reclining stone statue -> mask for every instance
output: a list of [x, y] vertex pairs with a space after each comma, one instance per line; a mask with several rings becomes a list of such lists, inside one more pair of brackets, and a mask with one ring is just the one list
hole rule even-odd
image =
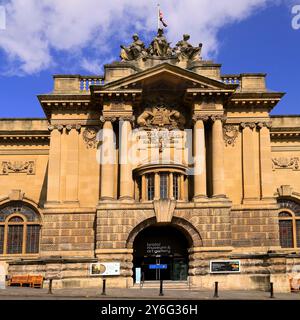
[[133, 38], [134, 41], [129, 45], [131, 46], [126, 47], [122, 45], [121, 46], [121, 51], [120, 56], [122, 60], [122, 61], [126, 61], [137, 60], [137, 59], [145, 57], [147, 54], [144, 43], [140, 40], [138, 35], [136, 34], [134, 34], [132, 38]]
[[190, 39], [190, 35], [186, 34], [183, 35], [183, 40], [179, 41], [176, 45], [175, 49], [174, 50], [180, 60], [186, 60], [195, 61], [200, 60], [200, 55], [202, 47], [202, 43], [199, 44], [199, 47], [194, 47], [187, 41]]

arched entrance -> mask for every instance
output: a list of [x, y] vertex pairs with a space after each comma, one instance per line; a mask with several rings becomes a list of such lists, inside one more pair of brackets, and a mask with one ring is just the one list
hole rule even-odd
[[133, 243], [133, 266], [134, 280], [135, 276], [136, 268], [141, 268], [141, 273], [144, 281], [169, 280], [178, 281], [183, 280], [187, 280], [188, 274], [188, 250], [192, 245], [192, 240], [183, 233], [180, 229], [175, 227], [172, 225], [152, 225], [142, 230], [136, 237]]

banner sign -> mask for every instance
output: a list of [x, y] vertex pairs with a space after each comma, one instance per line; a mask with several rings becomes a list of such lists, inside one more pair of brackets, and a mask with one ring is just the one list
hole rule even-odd
[[90, 266], [90, 275], [93, 276], [115, 276], [120, 275], [120, 263], [116, 262], [112, 262], [114, 263], [92, 263]]

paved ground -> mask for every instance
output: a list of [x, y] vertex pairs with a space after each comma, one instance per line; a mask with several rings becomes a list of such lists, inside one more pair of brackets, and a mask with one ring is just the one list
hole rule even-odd
[[[137, 299], [146, 300], [150, 299], [195, 300], [208, 300], [213, 299], [213, 291], [181, 290], [176, 290], [168, 289], [164, 291], [164, 296], [160, 298], [158, 289], [107, 289], [106, 296], [101, 296], [101, 289], [54, 289], [52, 295], [48, 294], [48, 289], [38, 289], [14, 287], [8, 287], [8, 288], [0, 291], [0, 300], [63, 300], [86, 299], [90, 300], [101, 299], [118, 299]], [[300, 293], [274, 293], [275, 299], [270, 299], [270, 295], [268, 292], [256, 291], [219, 291], [219, 300], [300, 300]]]

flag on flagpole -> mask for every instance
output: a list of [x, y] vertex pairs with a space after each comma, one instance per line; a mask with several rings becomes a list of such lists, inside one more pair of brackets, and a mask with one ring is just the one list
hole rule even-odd
[[165, 28], [168, 26], [166, 22], [164, 20], [162, 11], [161, 11], [159, 7], [159, 20]]

